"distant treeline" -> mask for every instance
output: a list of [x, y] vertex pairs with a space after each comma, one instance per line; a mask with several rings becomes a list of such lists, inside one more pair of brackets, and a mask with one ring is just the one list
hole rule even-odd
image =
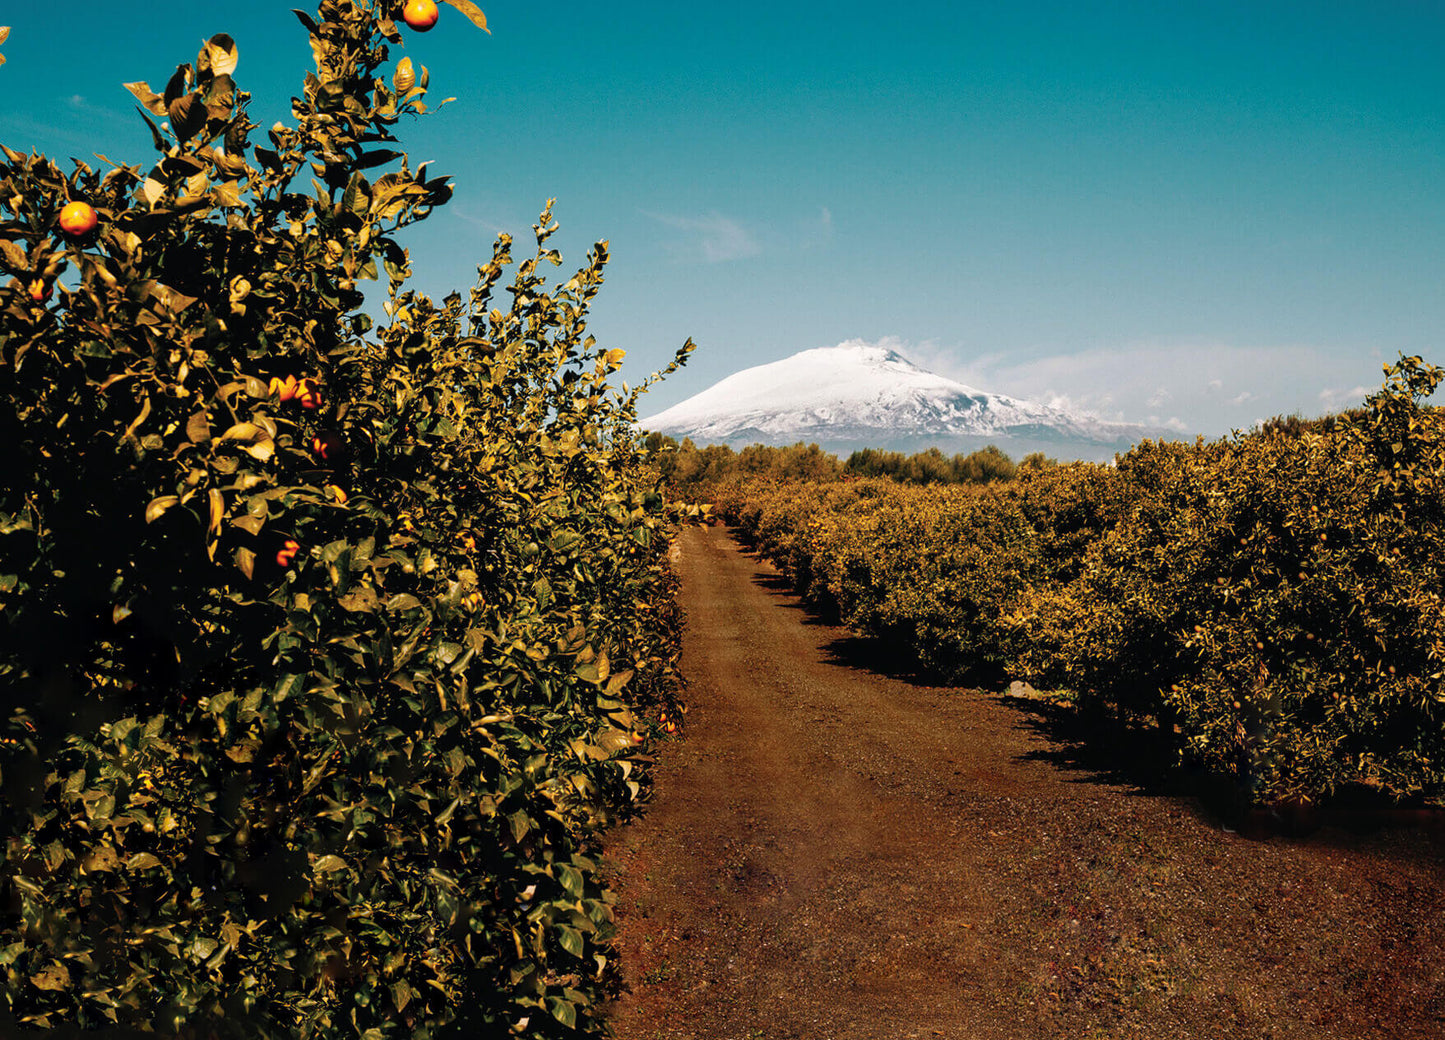
[[737, 451], [723, 444], [699, 448], [687, 437], [680, 443], [671, 437], [651, 432], [645, 442], [658, 461], [664, 481], [674, 494], [684, 495], [737, 476], [821, 481], [839, 480], [849, 477], [885, 477], [907, 484], [976, 484], [1013, 480], [1020, 468], [1040, 468], [1058, 464], [1041, 453], [1030, 454], [1018, 463], [992, 444], [972, 453], [948, 456], [936, 448], [913, 454], [869, 448], [855, 451], [844, 461], [813, 443], [778, 447], [756, 444]]

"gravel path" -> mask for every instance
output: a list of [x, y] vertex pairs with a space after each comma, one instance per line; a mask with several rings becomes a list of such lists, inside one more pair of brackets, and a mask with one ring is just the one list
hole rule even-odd
[[619, 1040], [986, 1038], [1445, 1038], [1445, 836], [1417, 826], [1359, 834], [1328, 826], [1303, 839], [1249, 840], [1226, 829], [1168, 779], [1136, 766], [1131, 748], [1083, 749], [1071, 741], [1068, 712], [983, 692], [920, 685], [877, 664], [887, 652], [804, 611], [772, 567], [742, 550], [722, 527], [686, 530], [679, 561], [688, 620], [682, 664], [691, 682], [686, 733], [659, 753], [656, 796], [644, 818], [612, 835], [609, 855], [619, 893], [620, 941], [630, 991], [611, 1010]]

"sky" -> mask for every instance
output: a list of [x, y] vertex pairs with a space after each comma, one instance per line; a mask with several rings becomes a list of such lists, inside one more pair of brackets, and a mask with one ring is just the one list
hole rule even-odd
[[[853, 339], [886, 343], [928, 368], [986, 390], [1216, 437], [1277, 414], [1317, 415], [1361, 402], [1401, 352], [1445, 365], [1445, 2], [1434, 0], [1190, 2], [790, 3], [765, 6], [490, 1], [488, 36], [447, 5], [430, 34], [406, 33], [404, 52], [431, 70], [432, 97], [457, 99], [398, 131], [407, 152], [453, 178], [455, 199], [407, 236], [419, 288], [437, 295], [470, 286], [498, 231], [526, 244], [541, 206], [555, 197], [564, 279], [596, 240], [608, 240], [612, 260], [589, 327], [603, 345], [629, 351], [623, 377], [635, 383], [665, 364], [688, 336], [699, 345], [687, 367], [650, 392], [641, 411], [656, 413], [741, 368]], [[240, 49], [236, 77], [262, 127], [285, 116], [311, 58], [305, 33], [286, 3], [192, 1], [165, 9], [68, 0], [61, 20], [44, 4], [0, 6], [0, 23], [12, 26], [0, 75], [0, 142], [15, 150], [148, 164], [150, 139], [122, 83], [145, 79], [158, 88], [212, 33], [230, 32]]]

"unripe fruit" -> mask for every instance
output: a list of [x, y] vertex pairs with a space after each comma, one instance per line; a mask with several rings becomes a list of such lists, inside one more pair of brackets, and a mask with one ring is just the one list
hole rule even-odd
[[346, 492], [338, 486], [333, 484], [329, 484], [324, 488], [328, 495], [339, 505], [344, 505], [348, 500], [348, 496]]
[[403, 19], [410, 28], [419, 32], [429, 31], [436, 23], [439, 17], [439, 10], [435, 0], [408, 0], [403, 10]]
[[66, 234], [75, 238], [81, 237], [93, 231], [97, 225], [98, 219], [96, 212], [89, 204], [79, 201], [69, 202], [61, 211], [58, 220], [59, 225]]

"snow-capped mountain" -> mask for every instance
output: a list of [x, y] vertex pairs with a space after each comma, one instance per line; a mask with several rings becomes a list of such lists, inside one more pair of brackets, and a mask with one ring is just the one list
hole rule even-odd
[[1106, 422], [1093, 417], [974, 388], [920, 368], [892, 349], [855, 340], [832, 347], [806, 350], [779, 361], [739, 371], [689, 399], [639, 422], [640, 428], [702, 443], [726, 443], [736, 448], [755, 443], [782, 445], [806, 440], [836, 452], [865, 447], [915, 451], [934, 446], [950, 451], [972, 450], [992, 443], [1014, 455], [1041, 450], [1056, 457], [1107, 459], [1145, 437], [1169, 436], [1168, 432], [1134, 424]]

